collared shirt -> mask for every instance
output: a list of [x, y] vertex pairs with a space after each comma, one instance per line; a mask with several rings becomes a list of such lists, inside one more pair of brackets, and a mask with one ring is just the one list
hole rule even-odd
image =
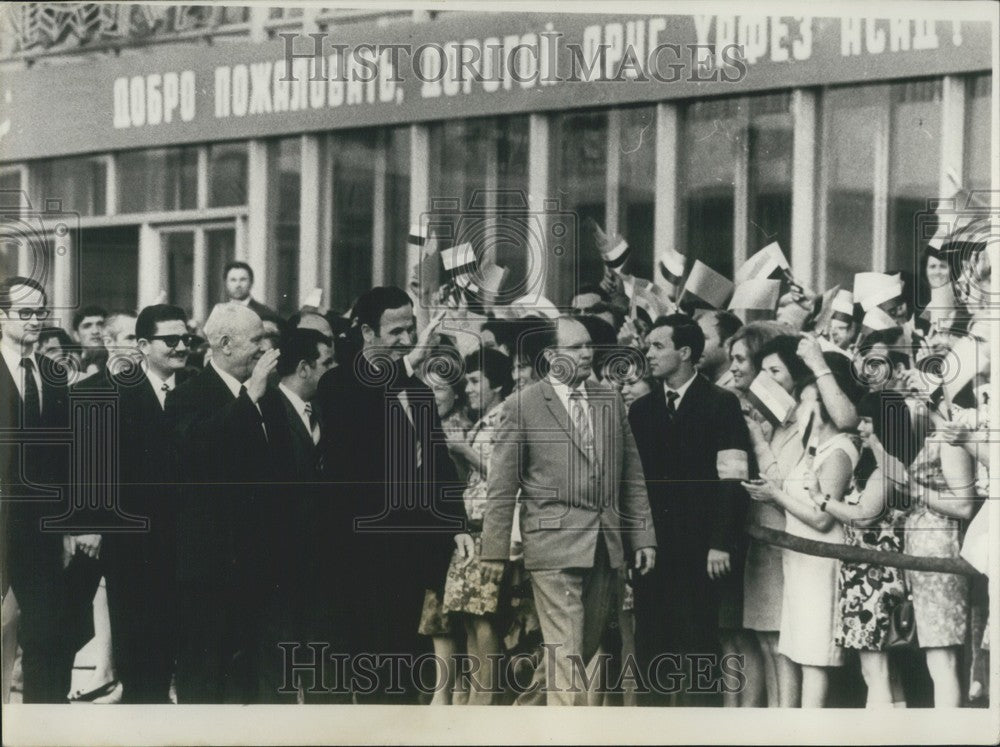
[[665, 394], [671, 391], [675, 391], [678, 396], [675, 403], [675, 407], [679, 408], [685, 394], [688, 389], [697, 376], [697, 372], [694, 375], [678, 388], [672, 389], [664, 382], [664, 392]]
[[[233, 394], [234, 398], [238, 398], [241, 390], [245, 385], [237, 380], [237, 379], [214, 364], [214, 360], [208, 364], [216, 371], [227, 387]], [[258, 402], [253, 402], [254, 405], [261, 417], [261, 427], [266, 437], [268, 436], [266, 427], [264, 423], [261, 409]]]
[[20, 398], [24, 400], [24, 370], [21, 365], [22, 359], [26, 357], [31, 358], [32, 370], [39, 396], [39, 406], [43, 406], [42, 395], [43, 387], [38, 362], [33, 355], [23, 356], [17, 348], [12, 345], [6, 344], [6, 338], [0, 338], [0, 351], [14, 381]]
[[320, 434], [318, 426], [310, 420], [311, 405], [303, 400], [292, 390], [283, 383], [279, 383], [278, 387], [282, 393], [286, 396], [312, 437], [314, 443], [318, 443]]
[[[161, 409], [165, 409], [165, 402], [168, 391], [172, 391], [176, 385], [176, 378], [173, 373], [165, 380], [161, 378], [147, 367], [146, 372], [147, 378], [160, 404]], [[166, 386], [166, 391], [163, 387]]]
[[582, 399], [585, 404], [589, 402], [585, 382], [581, 382], [575, 389], [571, 390], [569, 386], [564, 383], [558, 381], [550, 378], [549, 380], [556, 394], [566, 411], [570, 414], [570, 391], [578, 391]]

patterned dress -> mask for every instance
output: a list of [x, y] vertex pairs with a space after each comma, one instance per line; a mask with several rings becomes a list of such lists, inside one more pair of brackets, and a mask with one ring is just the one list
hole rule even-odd
[[[963, 645], [968, 632], [970, 577], [953, 574], [907, 571], [906, 578], [912, 594], [918, 642], [921, 648], [933, 648]], [[936, 442], [928, 441], [923, 452], [916, 458], [912, 483], [917, 488], [916, 505], [904, 524], [906, 553], [917, 556], [958, 558], [961, 546], [960, 537], [961, 522], [933, 511], [926, 503], [926, 493], [942, 490], [945, 486]]]
[[[836, 628], [836, 644], [844, 648], [866, 651], [884, 651], [892, 610], [906, 597], [903, 573], [899, 569], [866, 563], [843, 562], [840, 569], [838, 589], [839, 603], [839, 624]], [[845, 544], [878, 551], [903, 552], [905, 512], [888, 506], [877, 523], [867, 528], [844, 524]], [[848, 503], [857, 503], [861, 493], [855, 488], [844, 500]]]
[[[487, 472], [473, 469], [469, 473], [468, 482], [463, 497], [472, 537], [475, 544], [475, 553], [471, 561], [465, 562], [456, 547], [446, 578], [443, 605], [444, 611], [483, 615], [495, 613], [498, 609], [500, 585], [484, 579], [481, 558], [481, 529], [487, 502]], [[467, 435], [468, 444], [481, 455], [481, 459], [487, 470], [502, 412], [502, 405], [498, 404], [479, 420], [470, 430]]]
[[[443, 608], [441, 594], [438, 590], [426, 589], [418, 629], [418, 634], [430, 636], [451, 636], [454, 632], [454, 622]], [[455, 408], [442, 418], [442, 429], [446, 431], [453, 430], [459, 430], [464, 436], [472, 424], [461, 408]], [[461, 477], [466, 476], [456, 463], [456, 467]]]

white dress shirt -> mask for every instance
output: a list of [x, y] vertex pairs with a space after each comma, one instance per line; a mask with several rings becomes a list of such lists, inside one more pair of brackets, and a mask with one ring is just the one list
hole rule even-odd
[[37, 360], [33, 355], [23, 356], [18, 348], [8, 342], [6, 338], [0, 338], [0, 351], [14, 381], [20, 398], [24, 402], [24, 372], [20, 361], [27, 356], [31, 359], [33, 374], [39, 395], [39, 407], [43, 407], [43, 393], [42, 380]]
[[[231, 375], [220, 368], [212, 360], [209, 364], [217, 373], [232, 393], [235, 398], [239, 398], [240, 390], [246, 386]], [[258, 403], [251, 400], [261, 417], [261, 428], [267, 438], [267, 430], [264, 424], [262, 412]]]
[[175, 388], [176, 384], [176, 378], [173, 373], [166, 379], [161, 378], [151, 370], [147, 368], [146, 372], [147, 378], [160, 404], [161, 409], [165, 409], [165, 402], [167, 393]]
[[[682, 400], [690, 386], [697, 376], [697, 371], [694, 375], [678, 388], [672, 390], [664, 381], [664, 389], [665, 397], [668, 392], [672, 391], [676, 392], [678, 396], [675, 402], [675, 407], [679, 408]], [[669, 398], [666, 399], [669, 403]]]
[[286, 396], [301, 419], [306, 429], [310, 434], [315, 445], [319, 443], [320, 437], [320, 430], [317, 424], [310, 421], [310, 413], [312, 410], [312, 406], [303, 400], [292, 390], [283, 383], [279, 383], [278, 387], [282, 393]]

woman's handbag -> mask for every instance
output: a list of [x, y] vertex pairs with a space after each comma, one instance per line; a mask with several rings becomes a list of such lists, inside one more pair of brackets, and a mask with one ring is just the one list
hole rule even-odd
[[889, 618], [889, 626], [886, 638], [886, 649], [910, 649], [918, 646], [915, 616], [912, 598], [911, 594], [907, 591], [906, 595], [893, 609]]

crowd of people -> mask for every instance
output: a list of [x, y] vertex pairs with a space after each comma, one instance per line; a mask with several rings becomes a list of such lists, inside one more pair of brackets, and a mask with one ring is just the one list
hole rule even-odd
[[[237, 261], [224, 270], [228, 297], [198, 326], [179, 307], [159, 302], [132, 313], [85, 306], [72, 318], [72, 334], [49, 324], [46, 290], [32, 278], [10, 277], [0, 287], [2, 428], [23, 434], [2, 447], [5, 698], [18, 645], [24, 703], [92, 699], [118, 688], [124, 703], [356, 703], [661, 705], [775, 707], [966, 705], [986, 702], [985, 498], [988, 473], [988, 314], [991, 267], [983, 245], [957, 236], [927, 247], [921, 273], [860, 273], [851, 288], [812, 294], [783, 263], [757, 263], [723, 299], [688, 280], [663, 293], [610, 259], [625, 242], [597, 233], [607, 266], [599, 284], [578, 288], [565, 313], [544, 299], [496, 306], [451, 286], [440, 309], [426, 313], [419, 288], [375, 287], [361, 295], [346, 314], [308, 305], [286, 320], [252, 298], [253, 269]], [[113, 477], [101, 505], [71, 505], [73, 462], [78, 407], [112, 394], [116, 415], [88, 427], [104, 431]], [[85, 691], [69, 692], [74, 655], [93, 632], [96, 607], [108, 609], [107, 652]], [[967, 561], [968, 569], [920, 570], [894, 567], [891, 554]], [[743, 282], [768, 291], [737, 304]], [[838, 555], [829, 546], [882, 553]]]

